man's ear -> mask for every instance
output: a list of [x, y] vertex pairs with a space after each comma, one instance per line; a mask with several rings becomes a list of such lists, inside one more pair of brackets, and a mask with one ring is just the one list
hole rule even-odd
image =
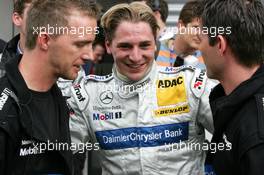
[[43, 50], [47, 51], [50, 45], [50, 43], [51, 37], [45, 32], [40, 33], [37, 37], [37, 44], [40, 49]]
[[179, 30], [180, 28], [181, 27], [185, 27], [185, 26], [182, 20], [180, 20], [177, 22], [177, 26]]
[[22, 25], [23, 19], [21, 16], [22, 15], [20, 15], [16, 12], [15, 11], [12, 15], [12, 20], [14, 24], [18, 27], [20, 27]]
[[105, 46], [108, 54], [111, 54], [112, 53], [110, 47], [111, 44], [109, 40], [105, 40]]
[[227, 42], [226, 38], [221, 35], [218, 35], [217, 38], [217, 46], [218, 50], [222, 57], [224, 55], [227, 49]]
[[153, 13], [156, 18], [157, 19], [161, 19], [161, 15], [159, 11], [154, 11]]

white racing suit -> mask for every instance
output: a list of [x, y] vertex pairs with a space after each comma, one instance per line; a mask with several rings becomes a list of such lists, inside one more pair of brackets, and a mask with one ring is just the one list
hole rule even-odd
[[164, 67], [157, 67], [155, 62], [148, 74], [143, 80], [133, 84], [126, 84], [118, 78], [116, 73], [106, 76], [99, 76], [91, 75], [74, 84], [71, 88], [71, 97], [68, 102], [73, 110], [71, 113], [70, 126], [72, 137], [72, 142], [77, 143], [84, 143], [90, 140], [94, 143], [98, 142], [100, 146], [100, 157], [103, 175], [200, 175], [204, 174], [204, 166], [205, 152], [201, 149], [191, 146], [191, 144], [201, 146], [205, 140], [204, 128], [210, 131], [214, 130], [211, 112], [208, 100], [209, 93], [215, 84], [207, 80], [205, 71], [198, 70], [189, 66], [183, 66], [178, 68]]

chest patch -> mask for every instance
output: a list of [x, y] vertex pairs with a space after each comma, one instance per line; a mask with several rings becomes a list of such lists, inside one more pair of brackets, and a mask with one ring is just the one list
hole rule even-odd
[[187, 97], [186, 92], [184, 78], [183, 76], [179, 76], [177, 77], [172, 79], [168, 79], [158, 80], [157, 83], [157, 89], [156, 93], [158, 106], [165, 106], [172, 105], [180, 103], [185, 102], [187, 101]]

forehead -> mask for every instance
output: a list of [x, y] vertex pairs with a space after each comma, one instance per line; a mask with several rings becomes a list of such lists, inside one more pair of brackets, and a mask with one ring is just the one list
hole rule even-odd
[[154, 36], [152, 32], [151, 28], [149, 24], [145, 22], [137, 22], [135, 23], [124, 21], [120, 23], [116, 30], [114, 35], [113, 40], [116, 40], [120, 42], [138, 41], [142, 40], [146, 40], [150, 41], [154, 40]]
[[94, 29], [97, 25], [96, 19], [92, 17], [86, 15], [81, 12], [77, 11], [78, 10], [73, 10], [66, 19], [67, 19], [69, 27], [79, 27], [75, 29], [77, 30], [77, 32], [84, 30], [87, 32], [90, 30], [88, 29]]
[[[68, 22], [68, 26], [64, 28], [68, 28], [68, 30], [58, 30], [63, 33], [61, 34], [66, 34], [66, 35], [71, 37], [75, 39], [73, 40], [94, 40], [95, 36], [96, 29], [97, 23], [96, 19], [83, 14], [83, 13], [75, 11], [74, 11], [70, 13], [70, 14], [67, 18]], [[59, 25], [58, 27], [60, 27]]]

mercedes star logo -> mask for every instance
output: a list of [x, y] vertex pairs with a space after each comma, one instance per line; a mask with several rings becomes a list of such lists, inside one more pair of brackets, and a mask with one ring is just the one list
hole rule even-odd
[[100, 99], [102, 103], [106, 104], [110, 104], [112, 102], [113, 98], [113, 93], [109, 91], [104, 91], [104, 92], [100, 94]]

